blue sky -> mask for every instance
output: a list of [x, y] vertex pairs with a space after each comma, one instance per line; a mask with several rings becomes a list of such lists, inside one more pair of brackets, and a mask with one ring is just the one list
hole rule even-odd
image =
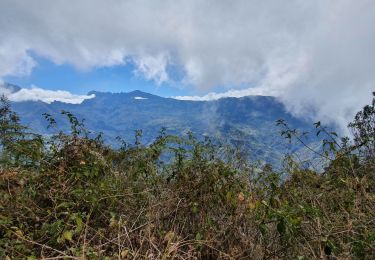
[[30, 54], [33, 59], [37, 63], [29, 75], [8, 76], [4, 77], [4, 81], [26, 88], [33, 86], [51, 90], [65, 90], [75, 94], [83, 95], [93, 90], [105, 92], [128, 92], [134, 90], [139, 90], [157, 95], [169, 97], [169, 96], [190, 95], [194, 94], [194, 89], [181, 85], [165, 83], [159, 84], [152, 80], [146, 80], [142, 75], [138, 75], [134, 72], [136, 69], [134, 65], [130, 63], [122, 65], [117, 65], [105, 67], [91, 68], [85, 70], [76, 68], [75, 66], [67, 64], [58, 65], [47, 59], [34, 54]]

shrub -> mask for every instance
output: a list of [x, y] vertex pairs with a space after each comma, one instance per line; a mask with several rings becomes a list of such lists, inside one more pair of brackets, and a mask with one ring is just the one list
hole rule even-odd
[[[185, 137], [170, 136], [161, 131], [160, 135], [150, 146], [144, 146], [140, 141], [141, 132], [137, 130], [135, 146], [126, 144], [117, 150], [106, 147], [100, 135], [92, 137], [81, 121], [68, 112], [62, 111], [71, 123], [71, 133], [60, 132], [48, 138], [36, 135], [20, 124], [18, 116], [11, 111], [9, 103], [3, 97], [0, 112], [1, 167], [0, 178], [0, 257], [7, 259], [20, 258], [60, 258], [119, 259], [136, 258], [167, 259], [171, 258], [234, 259], [246, 258], [255, 259], [290, 259], [343, 258], [372, 259], [375, 255], [375, 185], [373, 144], [374, 136], [374, 102], [358, 114], [350, 126], [354, 134], [354, 144], [339, 144], [333, 135], [327, 131], [331, 139], [324, 141], [330, 151], [326, 153], [319, 153], [329, 162], [322, 173], [298, 164], [291, 156], [287, 157], [285, 170], [275, 171], [269, 164], [260, 168], [245, 162], [239, 153], [229, 150], [225, 153], [209, 139], [197, 140], [191, 133]], [[287, 128], [283, 133], [290, 139], [297, 133]], [[46, 113], [46, 118], [52, 128], [56, 122]], [[317, 131], [326, 131], [318, 125]]]

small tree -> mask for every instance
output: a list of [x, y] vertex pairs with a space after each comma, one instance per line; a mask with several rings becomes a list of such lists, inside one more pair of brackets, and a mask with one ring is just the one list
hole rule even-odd
[[24, 127], [20, 125], [19, 120], [20, 120], [17, 114], [11, 110], [10, 102], [3, 94], [0, 98], [0, 142], [3, 149], [7, 149], [8, 147], [18, 139], [23, 136]]
[[367, 105], [360, 111], [356, 115], [353, 122], [351, 122], [348, 126], [351, 130], [353, 134], [354, 138], [355, 146], [364, 154], [366, 158], [374, 158], [375, 154], [375, 92], [373, 92], [373, 99], [371, 105]]
[[43, 140], [41, 135], [26, 132], [27, 128], [20, 123], [20, 119], [16, 112], [12, 111], [9, 100], [4, 95], [0, 97], [0, 140], [1, 158], [1, 162], [5, 164], [16, 165], [23, 165], [36, 166], [35, 162], [41, 157]]

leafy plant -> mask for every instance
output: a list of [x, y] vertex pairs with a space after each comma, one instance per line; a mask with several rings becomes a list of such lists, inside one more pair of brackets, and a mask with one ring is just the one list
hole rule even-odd
[[[349, 126], [354, 134], [354, 144], [347, 138], [339, 140], [337, 134], [322, 126], [320, 122], [315, 123], [315, 135], [321, 138], [322, 146], [317, 150], [309, 146], [315, 160], [316, 156], [323, 158], [320, 171], [301, 163], [291, 154], [287, 154], [283, 168], [277, 171], [270, 165], [260, 166], [246, 161], [239, 151], [216, 144], [208, 138], [198, 139], [191, 133], [181, 137], [166, 134], [164, 129], [150, 145], [142, 144], [142, 131], [136, 131], [134, 144], [121, 141], [121, 147], [117, 150], [105, 145], [102, 135], [93, 136], [81, 121], [70, 112], [61, 111], [70, 123], [70, 133], [58, 131], [56, 120], [50, 115], [44, 114], [50, 128], [57, 132], [50, 136], [40, 136], [29, 132], [27, 128], [21, 125], [18, 117], [11, 109], [9, 102], [3, 96], [0, 111], [1, 168], [0, 173], [0, 257], [6, 259], [24, 258], [29, 259], [46, 258], [131, 259], [146, 258], [157, 259], [186, 258], [217, 259], [261, 259], [340, 259], [344, 258], [371, 259], [375, 257], [375, 216], [374, 117], [374, 100], [371, 106], [366, 106]], [[278, 123], [282, 128], [282, 135], [290, 140], [304, 141], [307, 135], [292, 129], [281, 119]]]

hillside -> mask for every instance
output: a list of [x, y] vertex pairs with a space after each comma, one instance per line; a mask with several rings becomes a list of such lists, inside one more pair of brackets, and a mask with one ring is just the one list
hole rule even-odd
[[286, 142], [280, 137], [280, 129], [276, 125], [276, 120], [283, 119], [289, 123], [291, 127], [301, 129], [309, 129], [313, 123], [294, 117], [287, 112], [282, 104], [273, 97], [263, 96], [251, 96], [239, 98], [224, 98], [214, 101], [185, 101], [161, 97], [138, 91], [126, 93], [112, 93], [92, 92], [88, 94], [95, 94], [96, 98], [85, 100], [80, 104], [68, 104], [60, 102], [54, 102], [50, 104], [39, 102], [15, 102], [12, 107], [21, 117], [23, 123], [38, 133], [51, 134], [55, 130], [46, 128], [47, 123], [42, 114], [47, 113], [53, 116], [58, 121], [57, 127], [65, 131], [69, 129], [68, 123], [60, 114], [62, 110], [69, 111], [80, 119], [84, 119], [85, 126], [94, 133], [102, 132], [106, 142], [117, 148], [119, 143], [115, 138], [119, 136], [131, 144], [134, 140], [134, 130], [142, 130], [143, 134], [142, 141], [147, 144], [153, 141], [162, 128], [166, 128], [167, 133], [181, 135], [186, 134], [189, 130], [199, 137], [208, 136], [220, 141], [244, 148], [251, 158], [261, 159], [270, 162], [279, 159], [286, 146]]

